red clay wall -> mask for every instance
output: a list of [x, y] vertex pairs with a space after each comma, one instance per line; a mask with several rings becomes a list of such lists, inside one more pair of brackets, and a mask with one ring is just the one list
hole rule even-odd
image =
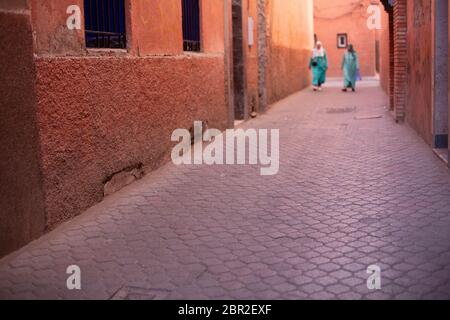
[[431, 0], [416, 0], [407, 2], [407, 44], [408, 70], [406, 114], [406, 119], [428, 143], [432, 144], [432, 133], [431, 129], [432, 119], [432, 55], [432, 45], [431, 4]]
[[294, 0], [290, 1], [280, 0], [268, 0], [267, 9], [268, 35], [267, 34], [268, 51], [268, 60], [266, 74], [267, 99], [269, 104], [273, 103], [286, 97], [291, 94], [304, 88], [310, 84], [310, 74], [308, 68], [310, 53], [313, 46], [313, 0]]
[[224, 6], [221, 0], [202, 1], [202, 53], [186, 54], [182, 52], [181, 2], [177, 0], [150, 0], [128, 1], [128, 51], [84, 50], [83, 31], [70, 31], [61, 27], [67, 19], [65, 12], [68, 4], [83, 4], [80, 0], [34, 0], [33, 14], [38, 55], [36, 59], [37, 81], [36, 88], [46, 202], [47, 227], [51, 228], [61, 222], [82, 212], [103, 198], [103, 184], [108, 177], [128, 167], [142, 164], [151, 170], [166, 162], [172, 146], [170, 139], [172, 131], [177, 128], [191, 128], [194, 120], [208, 121], [210, 127], [225, 129], [228, 125], [227, 93], [225, 83], [224, 44]]
[[354, 45], [359, 57], [362, 76], [376, 76], [376, 61], [375, 44], [376, 34], [374, 30], [370, 30], [367, 26], [367, 20], [369, 16], [367, 13], [367, 9], [373, 0], [366, 0], [357, 4], [354, 0], [340, 0], [336, 1], [322, 0], [315, 0], [315, 17], [314, 22], [315, 30], [318, 40], [322, 41], [327, 53], [329, 61], [329, 70], [327, 75], [330, 77], [342, 77], [342, 72], [341, 68], [342, 60], [345, 50], [337, 47], [337, 35], [343, 33], [348, 34], [348, 42]]
[[382, 29], [378, 33], [378, 37], [380, 45], [380, 82], [381, 86], [386, 93], [389, 94], [390, 80], [390, 61], [391, 57], [390, 50], [389, 19], [389, 15], [384, 9], [382, 12]]
[[134, 57], [86, 58], [37, 58], [37, 89], [39, 122], [42, 147], [48, 221], [50, 227], [81, 212], [102, 199], [105, 179], [113, 174], [131, 166], [142, 164], [155, 168], [168, 160], [167, 156], [171, 150], [170, 136], [175, 128], [191, 128], [194, 120], [207, 120], [211, 127], [223, 129], [227, 126], [227, 108], [224, 102], [223, 60], [221, 56], [208, 58], [194, 56], [189, 57], [156, 57], [138, 58]]
[[35, 113], [34, 84], [33, 43], [29, 13], [25, 1], [18, 1], [14, 3], [7, 1], [0, 1], [0, 42], [2, 46], [0, 54], [0, 183], [0, 256], [5, 255], [41, 235], [45, 227], [44, 203], [39, 165], [39, 153]]
[[57, 1], [45, 0], [30, 0], [31, 6], [31, 11], [33, 23], [33, 30], [35, 38], [35, 52], [39, 54], [63, 55], [78, 54], [85, 53], [84, 46], [84, 29], [79, 31], [75, 30], [68, 30], [66, 23], [68, 16], [65, 12], [70, 5], [79, 5], [83, 11], [83, 0], [61, 0]]

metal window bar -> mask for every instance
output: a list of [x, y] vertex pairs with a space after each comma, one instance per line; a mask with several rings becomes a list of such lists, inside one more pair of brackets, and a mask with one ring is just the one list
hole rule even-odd
[[85, 22], [85, 29], [86, 47], [91, 48], [103, 48], [126, 49], [125, 6], [124, 0], [84, 0]]
[[201, 50], [200, 35], [200, 11], [199, 0], [182, 0], [182, 13], [183, 35], [183, 45], [184, 51], [193, 51], [198, 52]]

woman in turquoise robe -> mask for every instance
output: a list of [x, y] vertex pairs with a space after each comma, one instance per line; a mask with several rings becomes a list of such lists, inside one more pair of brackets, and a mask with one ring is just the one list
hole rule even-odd
[[328, 69], [328, 62], [326, 52], [323, 47], [322, 42], [318, 41], [313, 51], [310, 61], [309, 65], [309, 69], [312, 70], [313, 78], [313, 87], [314, 91], [322, 91], [322, 86], [326, 80], [326, 73]]
[[347, 51], [344, 55], [342, 63], [342, 68], [344, 76], [344, 88], [341, 90], [345, 92], [351, 88], [353, 92], [356, 90], [356, 82], [358, 77], [359, 69], [359, 61], [357, 53], [354, 49], [353, 45], [349, 45]]

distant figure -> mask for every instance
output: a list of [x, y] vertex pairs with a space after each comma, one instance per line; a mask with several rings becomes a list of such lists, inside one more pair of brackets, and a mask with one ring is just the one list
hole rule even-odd
[[354, 93], [356, 89], [356, 81], [358, 80], [359, 68], [359, 61], [357, 53], [354, 49], [353, 45], [349, 44], [347, 52], [344, 55], [342, 63], [342, 68], [344, 76], [344, 88], [341, 90], [345, 92], [351, 88]]
[[322, 84], [324, 84], [326, 80], [326, 73], [328, 69], [328, 62], [326, 52], [323, 47], [322, 42], [318, 41], [312, 53], [312, 56], [310, 60], [309, 69], [312, 69], [313, 77], [313, 90], [315, 91], [319, 90], [320, 92], [322, 89]]

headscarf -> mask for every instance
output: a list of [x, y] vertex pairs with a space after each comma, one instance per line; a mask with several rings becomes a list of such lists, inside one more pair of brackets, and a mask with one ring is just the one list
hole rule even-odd
[[348, 47], [348, 53], [350, 53], [351, 54], [353, 58], [355, 58], [356, 52], [353, 45], [351, 44], [349, 44]]
[[[323, 45], [321, 41], [317, 41], [316, 45], [313, 51], [313, 58], [322, 57], [324, 57], [325, 53], [325, 51]], [[320, 44], [321, 48], [319, 50], [318, 47]]]

